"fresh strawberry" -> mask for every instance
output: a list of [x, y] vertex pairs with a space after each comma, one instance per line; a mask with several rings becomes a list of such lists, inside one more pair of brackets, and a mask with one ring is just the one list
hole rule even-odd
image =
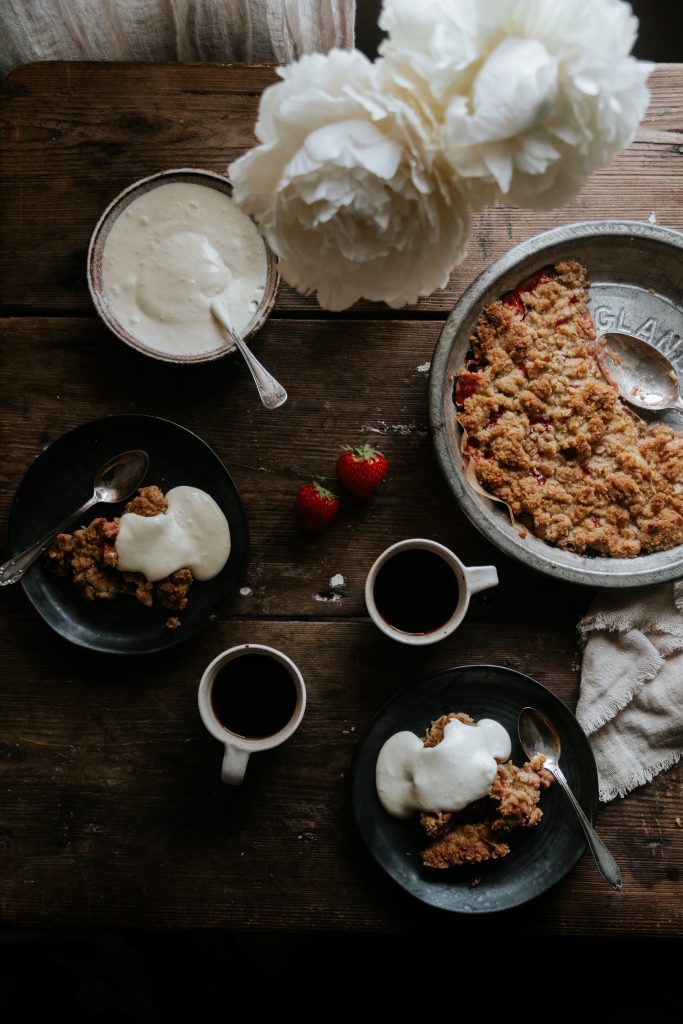
[[306, 532], [314, 532], [324, 529], [337, 515], [339, 504], [337, 497], [330, 491], [322, 486], [316, 480], [299, 488], [296, 499], [294, 513], [294, 523], [300, 529]]
[[336, 465], [336, 473], [339, 480], [348, 490], [362, 497], [368, 497], [373, 493], [386, 474], [387, 468], [387, 459], [373, 445], [364, 444], [354, 448], [346, 448], [338, 458]]

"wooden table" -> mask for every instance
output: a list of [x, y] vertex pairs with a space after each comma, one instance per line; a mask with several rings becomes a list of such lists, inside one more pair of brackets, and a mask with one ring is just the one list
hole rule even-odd
[[[95, 319], [85, 283], [85, 253], [92, 228], [109, 199], [135, 179], [168, 167], [197, 166], [224, 172], [229, 161], [251, 144], [260, 90], [274, 80], [273, 68], [215, 65], [150, 66], [46, 63], [19, 69], [4, 84], [0, 133], [0, 331], [2, 335], [2, 523], [24, 470], [46, 445], [74, 426], [103, 415], [136, 412], [166, 416], [194, 430], [214, 447], [233, 475], [249, 514], [254, 548], [244, 590], [204, 634], [165, 655], [128, 660], [89, 654], [54, 635], [31, 609], [19, 586], [2, 590], [3, 685], [0, 742], [0, 904], [3, 924], [27, 927], [203, 927], [390, 932], [429, 926], [456, 934], [508, 929], [540, 935], [680, 935], [681, 773], [677, 769], [600, 811], [600, 832], [623, 868], [624, 892], [614, 894], [600, 881], [588, 854], [560, 885], [535, 902], [491, 922], [431, 912], [400, 892], [375, 867], [353, 830], [347, 780], [357, 735], [385, 700], [418, 676], [451, 665], [491, 661], [530, 673], [574, 707], [578, 690], [577, 617], [590, 603], [592, 592], [540, 576], [501, 556], [462, 516], [441, 478], [426, 429], [427, 365], [446, 314], [461, 291], [486, 265], [517, 242], [550, 227], [579, 220], [622, 216], [683, 229], [681, 102], [683, 67], [660, 65], [651, 79], [653, 100], [636, 142], [564, 209], [538, 214], [501, 207], [474, 218], [469, 255], [444, 290], [398, 313], [369, 303], [333, 317], [286, 287], [255, 349], [291, 393], [287, 406], [273, 414], [260, 407], [244, 366], [234, 359], [189, 369], [160, 364], [123, 346]], [[253, 760], [241, 789], [219, 783], [220, 747], [204, 730], [197, 713], [196, 690], [202, 670], [218, 651], [247, 639], [283, 648], [299, 663], [310, 691], [307, 715], [293, 741]], [[454, 548], [467, 564], [496, 562], [502, 584], [473, 601], [467, 621], [448, 641], [423, 651], [407, 650], [382, 637], [366, 617], [362, 588], [369, 564], [388, 543], [413, 534], [435, 537]], [[294, 492], [310, 476], [331, 477], [341, 444], [379, 439], [391, 465], [388, 479], [371, 502], [349, 502], [335, 525], [320, 537], [300, 537], [290, 524]], [[332, 591], [329, 579], [341, 572], [344, 588]]]

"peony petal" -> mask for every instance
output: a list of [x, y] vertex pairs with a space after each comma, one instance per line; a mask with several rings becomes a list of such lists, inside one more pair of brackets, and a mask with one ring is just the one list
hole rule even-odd
[[511, 138], [535, 127], [552, 107], [557, 93], [557, 60], [551, 56], [540, 41], [529, 39], [508, 39], [499, 45], [488, 58], [475, 79], [472, 92], [473, 112], [471, 132], [472, 141], [479, 142]]
[[326, 164], [335, 164], [348, 169], [360, 166], [369, 173], [389, 180], [394, 176], [402, 158], [402, 147], [385, 135], [371, 123], [358, 120], [349, 120], [325, 126], [310, 134], [305, 141], [304, 150], [307, 159], [319, 166]]
[[[545, 207], [566, 201], [569, 187], [577, 190], [594, 169], [607, 163], [632, 139], [648, 102], [644, 83], [652, 67], [629, 56], [638, 26], [628, 4], [618, 0], [573, 0], [572, 5], [554, 0], [525, 0], [524, 4], [501, 0], [478, 0], [475, 7], [460, 0], [385, 0], [384, 24], [391, 36], [382, 45], [383, 62], [378, 75], [422, 112], [423, 121], [435, 124], [435, 136], [442, 142], [454, 182], [475, 208], [497, 199]], [[461, 52], [449, 65], [445, 58], [457, 34]], [[501, 142], [508, 150], [507, 158], [500, 150]], [[461, 18], [459, 33], [452, 29]]]

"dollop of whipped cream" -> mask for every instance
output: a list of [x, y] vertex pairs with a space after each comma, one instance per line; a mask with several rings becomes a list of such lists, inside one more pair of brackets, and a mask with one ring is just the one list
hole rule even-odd
[[475, 725], [467, 725], [454, 718], [445, 727], [443, 740], [434, 747], [426, 748], [419, 737], [408, 731], [397, 732], [386, 741], [379, 754], [376, 769], [376, 785], [379, 798], [385, 809], [396, 818], [408, 818], [416, 811], [433, 812], [454, 812], [487, 795], [496, 773], [498, 763], [510, 758], [511, 744], [509, 735], [501, 724], [491, 719], [482, 719]]
[[204, 581], [211, 579], [221, 571], [230, 554], [231, 544], [229, 525], [221, 509], [210, 495], [198, 488], [182, 485], [170, 490], [166, 495], [167, 507], [165, 512], [155, 516], [147, 517], [127, 512], [121, 517], [116, 542], [117, 566], [121, 571], [140, 572], [151, 582], [161, 580], [180, 568], [188, 567], [197, 580]]

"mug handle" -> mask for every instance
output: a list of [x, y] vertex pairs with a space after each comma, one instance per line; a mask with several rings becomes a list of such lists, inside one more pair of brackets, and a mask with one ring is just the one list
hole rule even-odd
[[224, 755], [221, 772], [221, 782], [231, 785], [238, 785], [242, 783], [246, 769], [249, 756], [249, 752], [240, 749], [230, 744], [225, 744]]
[[496, 568], [493, 566], [482, 566], [480, 567], [465, 567], [464, 571], [468, 588], [471, 593], [475, 593], [492, 587], [498, 585], [499, 581]]

